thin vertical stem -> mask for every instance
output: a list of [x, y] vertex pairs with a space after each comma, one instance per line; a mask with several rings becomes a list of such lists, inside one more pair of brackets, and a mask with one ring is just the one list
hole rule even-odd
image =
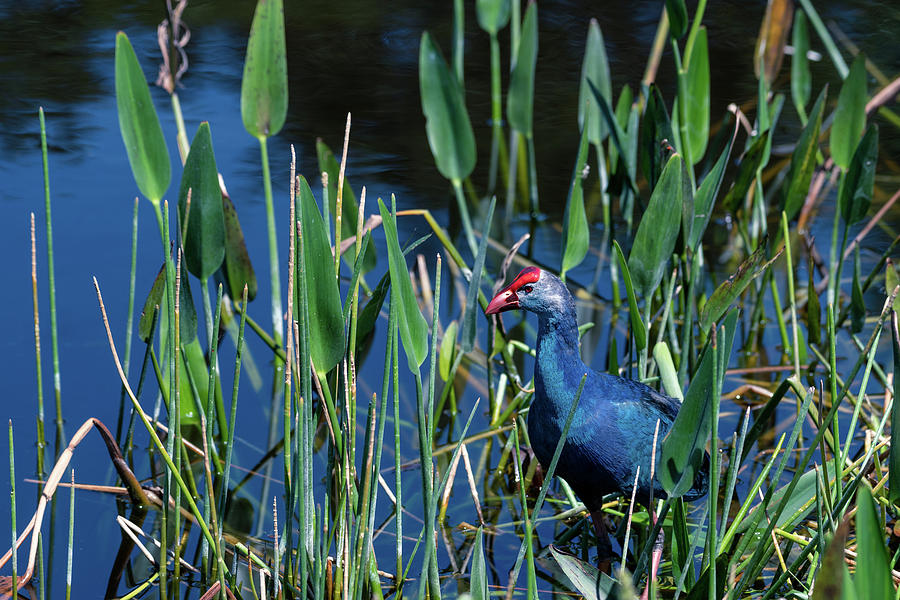
[[[272, 309], [273, 339], [280, 348], [283, 338], [282, 307], [278, 251], [276, 227], [274, 213], [270, 171], [266, 137], [262, 136], [259, 138], [266, 208], [267, 230], [269, 249], [269, 259], [272, 299]], [[274, 359], [278, 369], [281, 364], [281, 360], [277, 355]]]
[[[36, 251], [34, 213], [30, 214], [31, 273], [33, 304], [33, 317], [35, 348], [37, 404], [37, 469], [38, 477], [43, 479], [44, 471], [44, 448], [46, 444], [44, 429], [44, 417], [42, 371], [39, 317], [39, 309], [36, 267]], [[40, 487], [38, 492], [40, 496]]]
[[15, 471], [14, 448], [14, 442], [12, 420], [9, 418], [8, 425], [9, 453], [10, 483], [11, 537], [12, 542], [11, 545], [12, 572], [11, 589], [14, 593], [18, 589], [17, 580], [18, 569], [17, 556], [17, 548], [16, 544], [17, 540], [16, 509], [15, 486]]
[[75, 501], [75, 478], [74, 467], [71, 471], [71, 484], [70, 493], [69, 516], [68, 541], [66, 577], [66, 600], [70, 600], [71, 596], [72, 571], [73, 561], [74, 529]]

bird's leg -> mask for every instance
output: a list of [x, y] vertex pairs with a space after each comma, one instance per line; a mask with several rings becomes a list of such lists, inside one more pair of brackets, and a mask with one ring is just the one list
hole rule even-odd
[[598, 569], [609, 576], [612, 571], [612, 560], [614, 556], [613, 550], [609, 539], [609, 535], [605, 525], [602, 508], [590, 511], [591, 519], [597, 540], [598, 562]]
[[[665, 537], [663, 528], [661, 527], [653, 546], [651, 562], [651, 569], [646, 586], [641, 596], [641, 600], [647, 600], [648, 598], [651, 582], [655, 580], [661, 561], [664, 545], [664, 541]], [[651, 528], [656, 525], [657, 518], [654, 510], [650, 509], [651, 523]]]

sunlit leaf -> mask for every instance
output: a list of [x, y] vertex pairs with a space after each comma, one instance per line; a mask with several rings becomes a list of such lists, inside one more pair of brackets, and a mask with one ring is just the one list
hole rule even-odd
[[572, 587], [573, 591], [577, 591], [585, 600], [601, 600], [611, 593], [616, 583], [611, 577], [599, 571], [596, 567], [589, 563], [581, 560], [570, 554], [562, 552], [552, 545], [549, 548], [551, 555], [568, 579]]
[[872, 493], [867, 483], [861, 482], [858, 488], [856, 501], [857, 509], [855, 521], [857, 542], [856, 547], [857, 555], [856, 572], [853, 578], [858, 598], [869, 600], [889, 600], [894, 598], [894, 593], [889, 556], [885, 547], [884, 525], [880, 517], [880, 512], [876, 507], [872, 497]]
[[[811, 470], [802, 474], [787, 499], [778, 521], [777, 526], [788, 530], [811, 513], [815, 507], [816, 481], [817, 471]], [[756, 523], [756, 535], [764, 534], [769, 524], [765, 516], [758, 520], [756, 518], [762, 505], [758, 504], [751, 509], [737, 527], [737, 531], [743, 533]], [[785, 494], [790, 490], [790, 484], [786, 484], [775, 491], [767, 505], [773, 509], [783, 503]]]
[[232, 299], [238, 299], [242, 297], [244, 285], [248, 287], [248, 301], [253, 300], [257, 293], [258, 284], [246, 245], [243, 233], [235, 207], [229, 196], [223, 193], [222, 198], [225, 232], [225, 255], [223, 270], [227, 284], [228, 292]]
[[472, 559], [470, 583], [469, 590], [473, 600], [489, 600], [489, 596], [487, 569], [484, 552], [483, 537], [483, 527], [479, 527], [476, 533]]
[[666, 0], [665, 4], [666, 8], [666, 12], [668, 17], [671, 36], [676, 39], [680, 38], [687, 32], [688, 26], [688, 20], [687, 9], [684, 0]]
[[673, 252], [681, 224], [679, 219], [672, 217], [681, 213], [683, 193], [683, 162], [680, 155], [675, 154], [668, 161], [651, 196], [648, 206], [642, 217], [636, 233], [628, 261], [636, 292], [648, 301], [661, 280], [667, 263]]
[[143, 195], [152, 201], [157, 202], [162, 199], [170, 183], [171, 169], [168, 152], [159, 120], [152, 102], [147, 82], [131, 44], [125, 33], [120, 31], [116, 37], [115, 62], [115, 79], [116, 99], [120, 129], [136, 184]]
[[510, 78], [507, 102], [507, 118], [512, 127], [527, 137], [532, 137], [535, 75], [538, 48], [537, 9], [537, 4], [533, 1], [527, 9], [522, 26], [516, 62]]
[[[895, 505], [900, 504], [900, 439], [895, 444], [892, 437], [891, 441], [889, 463], [889, 489], [888, 494], [890, 499]], [[893, 360], [893, 371], [895, 375], [893, 381], [893, 397], [898, 399], [900, 392], [900, 377], [896, 376], [900, 373], [900, 333], [898, 325], [898, 314], [895, 307], [891, 314], [891, 340]], [[891, 421], [891, 432], [900, 431], [900, 402], [894, 402], [892, 406]], [[899, 282], [893, 265], [889, 263], [887, 268], [892, 277], [888, 277], [887, 285], [889, 295]]]
[[451, 72], [438, 47], [426, 31], [421, 38], [419, 60], [419, 76], [422, 107], [426, 120], [426, 132], [429, 144], [438, 169], [445, 178], [452, 180], [462, 180], [472, 172], [476, 159], [474, 135], [465, 104], [464, 93], [460, 84]]
[[793, 0], [768, 0], [766, 10], [759, 32], [754, 53], [754, 71], [757, 78], [763, 76], [770, 87], [779, 73], [783, 58], [785, 45], [790, 31], [793, 12]]
[[[886, 262], [886, 275], [885, 288], [888, 295], [892, 294], [894, 289], [900, 284], [900, 277], [898, 277], [897, 271], [891, 258], [888, 258]], [[900, 293], [893, 299], [893, 311], [900, 313]]]
[[303, 253], [306, 271], [305, 276], [308, 298], [309, 349], [313, 364], [318, 373], [323, 374], [331, 370], [342, 359], [344, 352], [344, 330], [341, 300], [334, 270], [333, 254], [328, 241], [326, 227], [314, 197], [305, 178], [299, 176], [299, 218], [302, 230]]
[[818, 148], [818, 140], [821, 127], [823, 109], [827, 91], [827, 85], [820, 93], [814, 105], [807, 122], [797, 142], [791, 158], [791, 165], [785, 182], [786, 190], [784, 205], [784, 211], [790, 221], [802, 207], [807, 196], [814, 169], [816, 165], [816, 155]]
[[605, 120], [600, 112], [600, 108], [596, 99], [589, 88], [588, 81], [591, 81], [608, 105], [612, 106], [612, 97], [609, 66], [602, 34], [597, 19], [591, 19], [589, 27], [581, 73], [581, 78], [578, 101], [578, 117], [579, 127], [584, 129], [587, 122], [589, 141], [593, 144], [599, 144], [609, 135]]
[[[189, 272], [203, 282], [220, 267], [225, 255], [225, 230], [222, 197], [209, 126], [208, 122], [202, 122], [195, 135], [185, 162], [179, 191], [178, 212], [182, 230], [185, 263]], [[190, 189], [190, 206], [188, 210], [187, 202]]]
[[847, 225], [853, 225], [864, 218], [869, 208], [874, 189], [874, 181], [878, 152], [879, 133], [877, 124], [871, 124], [854, 152], [848, 171], [842, 179], [838, 197], [838, 206], [842, 217]]
[[508, 24], [510, 16], [510, 0], [476, 0], [476, 13], [478, 22], [481, 28], [491, 34], [495, 34], [502, 29]]
[[791, 60], [791, 96], [798, 113], [805, 116], [805, 108], [809, 101], [811, 90], [811, 77], [807, 55], [809, 50], [809, 37], [806, 13], [799, 8], [795, 10], [792, 39], [793, 53]]
[[288, 88], [283, 5], [282, 0], [259, 0], [255, 11], [248, 42], [241, 87], [241, 113], [245, 129], [253, 136], [260, 138], [276, 135], [282, 127], [286, 118], [288, 102]]
[[732, 135], [717, 161], [701, 183], [694, 197], [693, 223], [688, 238], [688, 246], [695, 250], [701, 241], [712, 214], [717, 196], [723, 180], [724, 174], [732, 148], [734, 140]]
[[492, 197], [490, 204], [477, 254], [473, 265], [472, 274], [466, 296], [466, 307], [463, 317], [461, 347], [463, 353], [471, 352], [474, 348], [477, 328], [477, 319], [482, 312], [478, 302], [478, 298], [484, 267], [492, 220], [496, 203], [496, 197]]
[[682, 142], [685, 154], [690, 157], [691, 166], [699, 162], [705, 153], [709, 136], [710, 94], [710, 75], [706, 28], [700, 27], [689, 56], [686, 56], [685, 75], [679, 77], [678, 104], [681, 111], [679, 115], [682, 119]]
[[587, 126], [583, 128], [578, 153], [573, 171], [563, 222], [562, 251], [561, 272], [560, 277], [564, 279], [567, 271], [581, 263], [589, 248], [589, 227], [584, 204], [583, 177], [588, 154], [588, 137], [592, 116], [588, 116], [585, 122]]
[[831, 156], [836, 164], [844, 169], [848, 168], [855, 149], [865, 126], [865, 107], [867, 99], [865, 56], [861, 53], [856, 56], [842, 85], [831, 128], [830, 143]]
[[621, 249], [617, 241], [613, 240], [613, 245], [626, 289], [627, 299], [629, 307], [629, 314], [636, 345], [638, 350], [641, 350], [647, 346], [647, 335], [645, 327], [640, 315], [638, 307], [632, 279], [627, 262]]
[[427, 353], [428, 326], [420, 311], [411, 283], [406, 262], [400, 249], [395, 218], [379, 198], [379, 208], [386, 237], [392, 290], [392, 302], [398, 302], [399, 310], [398, 328], [410, 370], [414, 373], [418, 372], [419, 367], [425, 360]]
[[455, 357], [456, 341], [458, 330], [458, 323], [454, 319], [445, 329], [444, 334], [440, 342], [439, 359], [439, 373], [443, 381], [449, 381], [451, 373], [451, 366]]
[[763, 273], [768, 266], [778, 258], [783, 250], [779, 250], [773, 258], [767, 261], [765, 256], [766, 246], [765, 238], [753, 253], [741, 264], [733, 275], [726, 281], [719, 285], [704, 305], [700, 313], [699, 323], [703, 331], [707, 331], [711, 325], [721, 317], [741, 294], [751, 281]]
[[[155, 305], [160, 307], [160, 319], [166, 318], [167, 308], [165, 293], [166, 267], [164, 263], [154, 280], [150, 291], [145, 301], [139, 321], [138, 328], [139, 337], [146, 343], [150, 342], [151, 325]], [[179, 319], [180, 339], [189, 340], [196, 336], [197, 328], [197, 316], [193, 301], [189, 284], [185, 275], [181, 277], [181, 293], [179, 301]]]

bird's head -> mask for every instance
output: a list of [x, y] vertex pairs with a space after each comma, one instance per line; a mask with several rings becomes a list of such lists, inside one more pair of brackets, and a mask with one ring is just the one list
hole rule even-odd
[[573, 303], [571, 296], [563, 283], [555, 276], [536, 267], [527, 267], [520, 272], [511, 283], [501, 290], [491, 301], [486, 310], [486, 314], [494, 314], [519, 308], [530, 311], [539, 315], [568, 312], [569, 305]]

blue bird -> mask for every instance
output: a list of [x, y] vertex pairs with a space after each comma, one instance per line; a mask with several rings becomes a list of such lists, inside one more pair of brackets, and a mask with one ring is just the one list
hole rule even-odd
[[[527, 267], [492, 299], [486, 310], [487, 315], [514, 309], [523, 309], [538, 315], [534, 383], [534, 395], [528, 415], [528, 432], [534, 454], [544, 468], [549, 467], [582, 378], [586, 374], [585, 384], [555, 472], [567, 481], [591, 513], [601, 561], [613, 554], [601, 515], [602, 498], [617, 491], [630, 498], [637, 477], [636, 500], [647, 506], [652, 498], [665, 499], [666, 493], [656, 477], [651, 480], [651, 456], [657, 424], [659, 428], [656, 445], [656, 473], [660, 464], [660, 447], [680, 408], [680, 402], [639, 382], [592, 370], [581, 359], [574, 299], [562, 281], [550, 273], [534, 267]], [[706, 494], [708, 486], [708, 455], [691, 488], [684, 496], [685, 500], [695, 500]]]

